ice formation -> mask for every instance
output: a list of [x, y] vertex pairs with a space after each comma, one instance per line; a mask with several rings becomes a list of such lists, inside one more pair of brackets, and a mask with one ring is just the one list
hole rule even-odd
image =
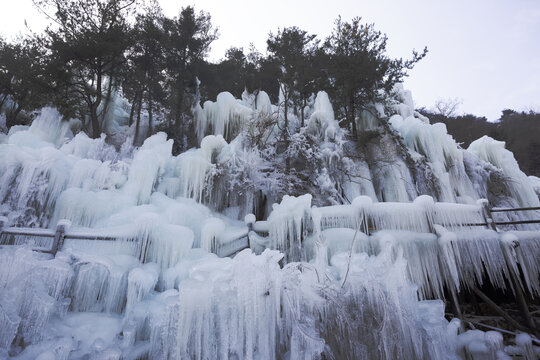
[[274, 204], [272, 212], [268, 219], [269, 229], [269, 236], [272, 242], [271, 247], [278, 250], [291, 252], [292, 256], [298, 258], [302, 248], [301, 243], [303, 238], [307, 232], [307, 224], [309, 212], [311, 205], [311, 195], [307, 194], [299, 197], [292, 197], [285, 195], [280, 204]]
[[[250, 120], [253, 115], [253, 109], [242, 104], [231, 94], [227, 92], [222, 92], [217, 97], [216, 102], [206, 101], [202, 109], [197, 112], [197, 132], [200, 141], [206, 135], [212, 134], [215, 135], [221, 135], [230, 141], [235, 137], [243, 126]], [[262, 99], [259, 108], [268, 111], [267, 105]]]
[[[200, 146], [173, 157], [172, 142], [161, 132], [150, 137], [138, 148], [127, 147], [118, 151], [104, 140], [71, 133], [77, 121], [63, 122], [56, 110], [44, 108], [30, 127], [15, 127], [0, 138], [0, 216], [7, 216], [6, 225], [48, 228], [48, 234], [65, 219], [72, 223], [57, 257], [30, 250], [50, 248], [52, 240], [15, 234], [0, 236], [0, 356], [22, 359], [77, 358], [201, 358], [304, 358], [459, 359], [501, 359], [510, 354], [533, 357], [538, 349], [530, 335], [518, 334], [515, 346], [505, 346], [499, 333], [474, 330], [458, 334], [459, 320], [445, 321], [444, 299], [450, 288], [460, 291], [485, 284], [510, 293], [516, 290], [507, 280], [511, 271], [521, 275], [517, 285], [535, 300], [540, 296], [540, 243], [536, 225], [505, 231], [486, 222], [486, 200], [498, 206], [538, 206], [538, 179], [526, 177], [502, 143], [482, 138], [463, 151], [438, 123], [433, 125], [416, 112], [409, 92], [397, 87], [397, 100], [387, 108], [375, 103], [357, 118], [358, 129], [378, 140], [364, 142], [361, 157], [347, 157], [345, 130], [340, 128], [327, 93], [319, 92], [304, 109], [307, 121], [299, 132], [316, 140], [322, 167], [315, 178], [320, 189], [334, 189], [340, 204], [327, 206], [321, 193], [282, 197], [271, 192], [272, 179], [255, 170], [262, 160], [247, 145], [245, 128], [266, 120], [284, 120], [265, 92], [236, 99], [228, 92], [194, 109]], [[105, 111], [108, 130], [120, 131], [126, 119], [119, 96]], [[224, 180], [243, 171], [256, 185], [271, 184], [236, 194]], [[347, 178], [339, 178], [332, 172], [343, 166], [349, 171]], [[290, 126], [301, 126], [297, 115], [290, 113]], [[264, 133], [270, 141], [276, 141], [276, 129]], [[508, 219], [527, 219], [526, 215], [503, 215]]]
[[431, 124], [425, 122], [418, 114], [412, 115], [409, 108], [405, 110], [400, 108], [400, 113], [392, 116], [389, 121], [393, 128], [397, 130], [402, 137], [406, 145], [415, 152], [426, 158], [439, 184], [440, 193], [438, 197], [439, 201], [450, 202], [468, 202], [477, 199], [477, 195], [465, 170], [462, 153], [453, 139], [447, 132], [445, 125], [441, 123]]
[[339, 126], [337, 122], [334, 118], [334, 112], [330, 101], [326, 92], [319, 92], [316, 97], [313, 108], [313, 112], [310, 117], [307, 125], [309, 130], [314, 133], [321, 132], [322, 138], [326, 140], [334, 140], [339, 129]]
[[483, 160], [502, 170], [504, 175], [508, 177], [507, 186], [509, 187], [512, 197], [516, 201], [519, 206], [539, 206], [540, 202], [536, 194], [531, 180], [520, 170], [519, 166], [512, 153], [505, 149], [505, 142], [497, 141], [487, 136], [483, 137], [473, 142], [469, 145], [468, 150]]

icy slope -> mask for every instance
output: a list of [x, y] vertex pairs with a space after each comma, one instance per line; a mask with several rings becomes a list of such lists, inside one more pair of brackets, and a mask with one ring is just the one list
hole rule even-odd
[[[31, 126], [15, 128], [0, 140], [0, 216], [7, 216], [11, 225], [53, 227], [60, 219], [70, 219], [74, 234], [114, 236], [115, 241], [68, 240], [55, 259], [20, 246], [0, 249], [0, 355], [24, 359], [135, 358], [320, 358], [323, 352], [327, 358], [458, 358], [463, 348], [488, 358], [504, 350], [493, 333], [456, 334], [457, 324], [445, 321], [443, 302], [417, 300], [444, 296], [444, 286], [463, 288], [487, 281], [504, 290], [507, 267], [500, 245], [520, 241], [511, 267], [519, 265], [524, 272], [523, 289], [539, 296], [537, 232], [516, 232], [502, 238], [490, 230], [472, 231], [467, 223], [484, 221], [478, 198], [488, 198], [493, 205], [530, 206], [539, 203], [532, 185], [503, 146], [486, 138], [463, 151], [440, 125], [432, 125], [415, 113], [410, 96], [400, 90], [392, 106], [375, 106], [377, 116], [363, 114], [364, 134], [356, 141], [348, 141], [346, 129], [340, 128], [327, 95], [321, 92], [311, 100], [304, 128], [294, 114], [288, 114], [291, 128], [298, 132], [290, 140], [296, 157], [291, 162], [304, 177], [301, 196], [285, 196], [279, 182], [293, 180], [290, 172], [272, 172], [283, 158], [272, 161], [283, 124], [282, 107], [272, 105], [264, 92], [238, 100], [225, 93], [195, 110], [199, 127], [200, 147], [173, 157], [172, 142], [162, 133], [154, 134], [135, 150], [126, 144], [119, 152], [102, 139], [89, 139], [83, 132], [74, 136], [55, 110], [45, 108]], [[258, 256], [247, 249], [232, 258], [219, 258], [210, 252], [216, 239], [233, 238], [247, 229], [238, 219], [259, 209], [257, 227], [268, 232], [269, 238], [259, 235]], [[524, 336], [516, 351], [533, 348]], [[265, 149], [251, 146], [262, 138], [270, 146]], [[265, 130], [258, 134], [249, 133], [260, 125]], [[371, 228], [379, 231], [368, 236]]]

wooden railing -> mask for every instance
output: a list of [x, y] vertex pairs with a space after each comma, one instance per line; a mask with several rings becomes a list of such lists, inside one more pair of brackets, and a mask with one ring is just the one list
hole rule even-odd
[[[52, 243], [50, 247], [35, 247], [33, 250], [46, 253], [50, 253], [54, 255], [62, 248], [65, 239], [80, 240], [99, 240], [114, 241], [118, 238], [112, 235], [94, 234], [87, 233], [69, 232], [68, 222], [64, 221], [60, 221], [57, 225], [55, 230], [51, 229], [14, 227], [7, 227], [7, 218], [0, 216], [0, 240], [10, 235], [17, 236], [39, 237], [52, 239]], [[491, 208], [485, 203], [483, 208], [484, 222], [462, 224], [465, 226], [484, 226], [493, 230], [498, 231], [497, 226], [517, 225], [526, 224], [540, 224], [540, 219], [536, 219], [509, 221], [496, 221], [493, 217], [492, 213], [512, 212], [523, 211], [531, 211], [540, 210], [540, 207], [504, 208]], [[249, 232], [258, 230], [255, 223], [248, 223], [245, 231], [237, 235], [231, 239], [225, 239], [221, 241], [215, 240], [209, 250], [223, 257], [231, 256], [244, 249], [250, 247], [249, 238]], [[369, 235], [374, 230], [378, 230], [368, 225], [365, 215], [362, 215], [364, 220], [361, 223], [361, 231]], [[434, 232], [432, 225], [428, 216], [428, 225], [430, 232]], [[6, 246], [7, 244], [1, 245], [0, 241], [0, 246]]]
[[[7, 227], [7, 219], [4, 217], [0, 217], [0, 247], [5, 246], [10, 246], [13, 244], [2, 244], [2, 239], [6, 239], [10, 236], [23, 236], [35, 238], [48, 238], [52, 239], [52, 243], [50, 247], [33, 247], [32, 250], [45, 253], [49, 253], [55, 256], [58, 251], [62, 249], [65, 239], [76, 240], [91, 240], [114, 241], [118, 241], [118, 236], [114, 235], [105, 235], [100, 233], [69, 231], [69, 222], [62, 220], [58, 223], [55, 230], [51, 229], [37, 228]], [[224, 257], [231, 256], [240, 251], [249, 247], [249, 240], [248, 236], [249, 228], [245, 228], [247, 229], [222, 243], [214, 243], [211, 250], [219, 256]]]
[[[0, 240], [10, 235], [16, 236], [20, 236], [48, 238], [52, 238], [53, 240], [50, 248], [40, 247], [34, 247], [33, 250], [46, 253], [50, 253], [55, 256], [57, 252], [63, 246], [64, 240], [66, 237], [66, 229], [69, 225], [64, 221], [60, 221], [57, 225], [56, 230], [37, 228], [7, 227], [7, 218], [3, 217], [0, 217]], [[4, 246], [8, 244], [2, 244], [0, 246]]]
[[517, 220], [511, 221], [496, 221], [493, 217], [492, 213], [514, 212], [523, 211], [531, 211], [540, 210], [540, 207], [533, 207], [511, 208], [489, 208], [486, 203], [484, 210], [484, 215], [487, 223], [473, 224], [480, 226], [486, 226], [498, 232], [497, 225], [505, 226], [510, 225], [536, 224], [540, 224], [540, 219]]

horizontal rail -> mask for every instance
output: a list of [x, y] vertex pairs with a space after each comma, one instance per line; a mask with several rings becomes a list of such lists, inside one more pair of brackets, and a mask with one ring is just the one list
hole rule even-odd
[[118, 237], [102, 235], [95, 235], [97, 236], [78, 234], [67, 234], [63, 237], [66, 239], [79, 240], [97, 240], [110, 241], [114, 241], [118, 239]]
[[493, 208], [489, 210], [492, 212], [502, 212], [521, 211], [525, 211], [540, 210], [540, 207], [523, 207], [521, 208]]
[[54, 232], [49, 230], [45, 231], [43, 229], [23, 228], [19, 228], [11, 227], [0, 231], [0, 235], [9, 235], [30, 236], [45, 237], [49, 237], [53, 238], [56, 234]]
[[[29, 228], [9, 228], [0, 232], [0, 235], [13, 235], [24, 236], [41, 237], [45, 237], [54, 238], [56, 233], [52, 232], [42, 232], [38, 231], [34, 232], [28, 231]], [[81, 240], [96, 240], [115, 241], [118, 237], [113, 236], [101, 235], [77, 234], [65, 234], [64, 238], [68, 239]]]
[[535, 224], [540, 223], [540, 220], [519, 220], [521, 221], [516, 221], [498, 222], [493, 222], [497, 225], [509, 225], [528, 224]]
[[[225, 239], [223, 243], [219, 244], [216, 252], [220, 256], [231, 256], [246, 248], [249, 248], [248, 229], [239, 233], [233, 239]], [[4, 235], [8, 235], [36, 237], [43, 237], [55, 239], [56, 233], [54, 230], [49, 229], [33, 228], [11, 227], [7, 228], [0, 228], [0, 236]], [[90, 233], [75, 232], [71, 233], [70, 232], [62, 234], [62, 239], [77, 240], [84, 240], [115, 241], [121, 236], [115, 236], [99, 234], [94, 235]], [[55, 253], [59, 248], [53, 244], [51, 249], [40, 247], [31, 248], [35, 251], [47, 253]], [[6, 247], [12, 245], [4, 244], [0, 246], [1, 247]]]
[[[220, 244], [216, 252], [219, 256], [224, 257], [228, 257], [233, 255], [245, 249], [250, 247], [249, 240], [248, 236], [246, 235], [228, 242], [224, 244]], [[222, 251], [226, 251], [225, 253]]]
[[487, 226], [490, 224], [486, 223], [469, 223], [465, 224], [461, 224], [457, 226], [465, 226], [463, 227], [471, 226], [469, 227], [478, 226]]

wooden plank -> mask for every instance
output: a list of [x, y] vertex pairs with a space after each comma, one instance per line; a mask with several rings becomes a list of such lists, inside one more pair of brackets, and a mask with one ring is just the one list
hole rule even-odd
[[23, 228], [11, 227], [2, 230], [2, 234], [11, 235], [27, 236], [44, 237], [51, 237], [51, 238], [55, 236], [55, 234], [52, 230], [48, 229], [34, 228]]
[[3, 216], [0, 216], [0, 234], [2, 233], [4, 228], [6, 228], [8, 224], [8, 220], [7, 217]]
[[518, 220], [520, 221], [515, 221], [499, 222], [495, 222], [496, 225], [508, 225], [527, 224], [533, 224], [540, 223], [540, 220]]
[[523, 207], [521, 208], [493, 208], [489, 210], [492, 212], [504, 212], [519, 211], [523, 211], [540, 210], [540, 207]]
[[89, 234], [67, 234], [63, 237], [66, 239], [79, 240], [99, 240], [110, 241], [114, 241], [118, 238], [113, 236], [100, 235], [92, 236]]
[[470, 223], [458, 225], [459, 226], [472, 226], [470, 227], [475, 226], [488, 226], [488, 225], [487, 221], [486, 223]]
[[[224, 244], [218, 244], [217, 247], [216, 254], [221, 257], [228, 257], [233, 255], [249, 247], [249, 240], [248, 235], [240, 238], [230, 241]], [[225, 253], [221, 253], [224, 249]]]
[[59, 222], [57, 226], [51, 250], [51, 252], [55, 257], [57, 252], [57, 251], [62, 249], [64, 242], [64, 238], [66, 230], [66, 225]]

